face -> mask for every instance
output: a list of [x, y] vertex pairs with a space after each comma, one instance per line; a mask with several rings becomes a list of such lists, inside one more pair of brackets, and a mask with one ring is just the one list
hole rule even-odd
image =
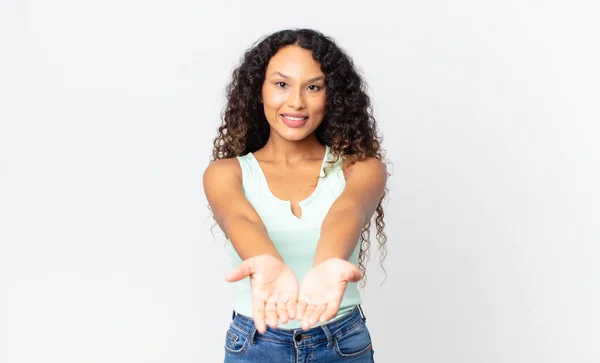
[[279, 137], [289, 141], [297, 141], [305, 139], [313, 133], [323, 120], [326, 102], [325, 75], [320, 68], [320, 64], [313, 59], [311, 51], [293, 45], [282, 48], [271, 58], [267, 67], [265, 78], [262, 88], [262, 101], [266, 118], [271, 128], [271, 137]]

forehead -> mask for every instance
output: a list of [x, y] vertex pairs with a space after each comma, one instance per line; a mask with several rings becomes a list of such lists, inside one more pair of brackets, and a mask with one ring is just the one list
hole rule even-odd
[[266, 72], [267, 76], [271, 76], [273, 72], [279, 72], [293, 78], [309, 78], [317, 76], [324, 75], [318, 62], [313, 59], [311, 51], [292, 45], [280, 49], [269, 61]]

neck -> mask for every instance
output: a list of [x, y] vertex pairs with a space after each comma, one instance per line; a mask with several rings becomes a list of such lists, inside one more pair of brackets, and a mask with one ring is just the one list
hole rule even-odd
[[325, 148], [317, 139], [314, 133], [301, 141], [289, 141], [276, 137], [270, 136], [265, 146], [261, 149], [261, 153], [267, 158], [277, 162], [292, 163], [306, 159], [322, 158]]

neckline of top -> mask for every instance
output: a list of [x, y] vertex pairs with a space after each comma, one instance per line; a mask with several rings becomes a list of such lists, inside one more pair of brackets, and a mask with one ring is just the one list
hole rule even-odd
[[[313, 200], [319, 192], [325, 175], [324, 171], [325, 167], [325, 163], [328, 161], [330, 154], [330, 147], [325, 144], [325, 152], [321, 164], [319, 178], [316, 186], [311, 194], [307, 198], [297, 203], [301, 207]], [[280, 203], [291, 207], [291, 201], [281, 199], [274, 195], [269, 186], [268, 181], [264, 172], [258, 161], [252, 152], [247, 153], [251, 158], [258, 168], [260, 172], [261, 178], [264, 183], [268, 195], [275, 200]], [[303, 210], [302, 216], [304, 216], [304, 212]]]

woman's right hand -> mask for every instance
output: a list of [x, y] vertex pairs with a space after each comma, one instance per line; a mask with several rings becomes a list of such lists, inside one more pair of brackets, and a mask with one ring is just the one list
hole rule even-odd
[[265, 320], [273, 328], [277, 327], [278, 320], [284, 324], [295, 318], [299, 287], [295, 274], [281, 259], [270, 255], [261, 255], [246, 259], [236, 268], [226, 276], [226, 281], [231, 282], [239, 281], [246, 277], [250, 277], [252, 293], [254, 322], [258, 332], [262, 334], [266, 331]]

